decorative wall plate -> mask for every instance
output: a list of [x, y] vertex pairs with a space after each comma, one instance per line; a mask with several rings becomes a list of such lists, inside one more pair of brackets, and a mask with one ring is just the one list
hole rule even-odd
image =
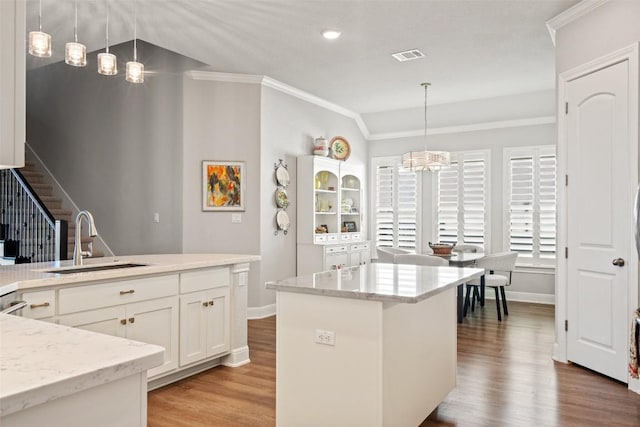
[[278, 188], [275, 193], [275, 199], [277, 206], [281, 208], [285, 208], [288, 207], [289, 203], [288, 197], [285, 189], [283, 188]]
[[290, 177], [287, 168], [283, 165], [281, 165], [276, 168], [276, 178], [279, 185], [286, 187], [290, 182]]
[[332, 155], [334, 159], [340, 160], [344, 161], [347, 160], [350, 155], [350, 146], [348, 142], [345, 138], [340, 136], [335, 136], [331, 141], [330, 146], [332, 151]]
[[288, 229], [290, 225], [290, 220], [288, 215], [285, 210], [281, 210], [277, 212], [276, 218], [277, 224], [279, 229], [285, 231], [285, 233]]

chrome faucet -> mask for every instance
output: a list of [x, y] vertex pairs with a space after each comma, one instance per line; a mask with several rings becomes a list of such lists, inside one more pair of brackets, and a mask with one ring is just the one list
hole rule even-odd
[[82, 261], [83, 257], [90, 257], [92, 254], [92, 242], [88, 243], [88, 251], [82, 251], [81, 242], [82, 232], [81, 228], [82, 218], [84, 217], [88, 223], [88, 233], [90, 237], [95, 237], [97, 234], [93, 216], [89, 211], [83, 210], [78, 213], [75, 220], [75, 237], [74, 241], [73, 264], [75, 266], [82, 265]]

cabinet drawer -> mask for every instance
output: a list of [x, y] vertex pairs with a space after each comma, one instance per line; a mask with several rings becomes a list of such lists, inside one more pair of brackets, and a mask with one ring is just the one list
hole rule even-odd
[[340, 245], [338, 246], [329, 246], [325, 247], [325, 253], [328, 254], [344, 252], [347, 252], [347, 246]]
[[351, 236], [348, 234], [343, 233], [343, 234], [340, 235], [341, 241], [349, 241], [351, 240]]
[[178, 275], [171, 275], [129, 280], [81, 286], [59, 290], [59, 314], [64, 314], [94, 309], [176, 295], [178, 291]]
[[351, 236], [351, 240], [353, 241], [357, 241], [361, 240], [361, 233], [352, 233]]
[[350, 248], [351, 248], [351, 251], [361, 251], [369, 249], [369, 243], [361, 243], [357, 244], [352, 244]]
[[34, 319], [40, 319], [55, 316], [55, 311], [56, 299], [54, 290], [47, 290], [43, 291], [30, 292], [22, 294], [21, 299], [27, 302], [27, 306], [22, 311], [22, 316]]
[[340, 240], [339, 239], [337, 234], [329, 234], [327, 237], [327, 242], [332, 243], [336, 243]]
[[217, 268], [213, 269], [200, 270], [182, 273], [180, 275], [180, 293], [185, 293], [226, 286], [230, 286], [230, 272], [229, 268]]
[[327, 235], [323, 234], [324, 235], [316, 235], [314, 238], [314, 242], [317, 243], [326, 243], [327, 241]]

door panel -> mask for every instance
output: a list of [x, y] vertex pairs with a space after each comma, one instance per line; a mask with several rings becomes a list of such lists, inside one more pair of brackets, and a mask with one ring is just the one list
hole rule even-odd
[[569, 110], [567, 117], [568, 163], [569, 185], [567, 189], [568, 240], [569, 256], [567, 260], [568, 274], [568, 330], [567, 355], [569, 360], [619, 380], [626, 382], [627, 334], [627, 288], [629, 284], [628, 268], [612, 265], [612, 260], [619, 257], [626, 259], [630, 257], [628, 241], [632, 234], [630, 216], [633, 208], [628, 196], [630, 177], [628, 157], [629, 150], [628, 121], [628, 61], [624, 61], [569, 82], [567, 86]]
[[121, 322], [127, 318], [124, 306], [118, 306], [71, 314], [59, 317], [59, 324], [74, 327], [108, 335], [121, 337], [125, 337], [126, 333], [126, 326]]
[[206, 358], [206, 323], [207, 307], [206, 303], [207, 291], [201, 291], [182, 295], [180, 297], [180, 366], [184, 366]]

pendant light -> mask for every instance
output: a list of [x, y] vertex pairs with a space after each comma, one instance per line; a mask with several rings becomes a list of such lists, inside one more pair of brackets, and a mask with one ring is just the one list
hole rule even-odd
[[442, 151], [427, 151], [427, 95], [429, 83], [423, 83], [421, 84], [424, 88], [425, 95], [424, 108], [424, 151], [414, 151], [403, 154], [402, 159], [402, 166], [405, 168], [415, 172], [426, 171], [438, 171], [449, 166], [450, 162], [450, 153]]
[[74, 25], [74, 42], [70, 42], [66, 43], [65, 48], [65, 62], [66, 64], [78, 67], [82, 67], [86, 66], [87, 62], [86, 55], [86, 47], [84, 44], [78, 43], [77, 31], [78, 19], [78, 15], [77, 0], [74, 0], [74, 12], [75, 16]]
[[38, 16], [39, 26], [39, 31], [33, 31], [29, 32], [29, 46], [28, 53], [36, 57], [51, 57], [52, 53], [52, 46], [51, 35], [42, 32], [42, 0], [39, 0], [39, 12]]
[[117, 70], [117, 60], [115, 55], [109, 53], [109, 16], [108, 1], [105, 1], [106, 15], [106, 49], [104, 53], [98, 54], [98, 73], [105, 75], [116, 75], [118, 71]]
[[126, 62], [126, 81], [133, 83], [144, 83], [144, 65], [137, 61], [137, 19], [136, 0], [133, 0], [134, 10], [134, 52], [133, 61]]

